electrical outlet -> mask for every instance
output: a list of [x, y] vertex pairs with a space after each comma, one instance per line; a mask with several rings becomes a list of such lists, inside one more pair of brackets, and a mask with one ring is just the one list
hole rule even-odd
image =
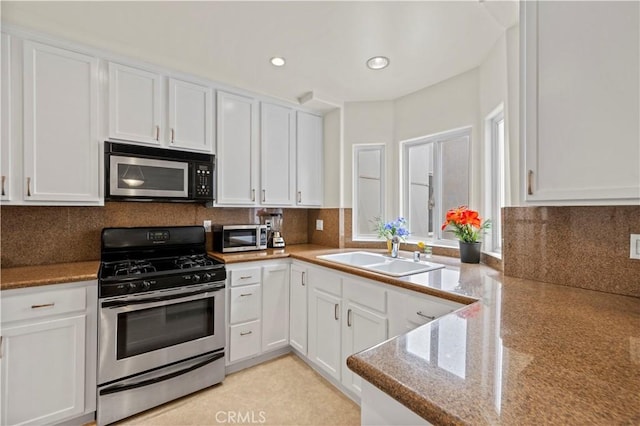
[[321, 231], [323, 231], [323, 220], [319, 219], [317, 219], [316, 222], [316, 230]]
[[630, 234], [630, 258], [633, 259], [640, 259], [640, 234]]
[[211, 232], [211, 220], [204, 220], [203, 225], [205, 229], [206, 232]]

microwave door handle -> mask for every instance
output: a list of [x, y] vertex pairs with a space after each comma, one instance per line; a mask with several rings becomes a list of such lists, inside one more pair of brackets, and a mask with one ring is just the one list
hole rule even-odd
[[106, 395], [116, 393], [147, 386], [174, 378], [185, 374], [200, 368], [215, 361], [224, 357], [224, 352], [219, 352], [204, 360], [180, 370], [156, 377], [150, 378], [136, 382], [135, 381], [112, 386], [100, 390], [99, 395]]
[[105, 301], [101, 303], [101, 308], [124, 308], [129, 306], [136, 305], [136, 309], [165, 305], [171, 302], [182, 302], [196, 300], [203, 297], [201, 295], [205, 293], [213, 293], [224, 289], [224, 285], [222, 283], [220, 286], [213, 288], [202, 289], [186, 293], [180, 293], [162, 296], [143, 298], [120, 299], [109, 301]]

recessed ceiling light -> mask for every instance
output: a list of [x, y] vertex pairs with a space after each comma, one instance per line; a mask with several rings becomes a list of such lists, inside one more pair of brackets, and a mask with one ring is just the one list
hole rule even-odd
[[383, 56], [375, 56], [369, 59], [368, 59], [366, 63], [368, 68], [375, 70], [377, 70], [385, 68], [389, 65], [390, 62], [388, 58]]
[[286, 61], [285, 60], [283, 57], [272, 57], [270, 60], [270, 61], [273, 66], [280, 67], [284, 66]]

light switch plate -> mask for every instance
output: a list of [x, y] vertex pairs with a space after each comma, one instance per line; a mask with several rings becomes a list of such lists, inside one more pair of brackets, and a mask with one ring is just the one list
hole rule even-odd
[[323, 229], [323, 220], [319, 219], [317, 219], [316, 222], [316, 230], [322, 231]]
[[640, 234], [630, 234], [630, 258], [633, 259], [640, 259]]
[[205, 227], [205, 232], [211, 232], [211, 220], [204, 220], [203, 223], [204, 229]]

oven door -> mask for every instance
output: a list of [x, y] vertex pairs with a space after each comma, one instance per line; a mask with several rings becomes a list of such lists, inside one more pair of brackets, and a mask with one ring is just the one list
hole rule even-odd
[[225, 347], [225, 320], [224, 283], [213, 283], [170, 290], [147, 293], [140, 295], [102, 299], [100, 303], [99, 334], [99, 360], [98, 383], [102, 384], [173, 363]]
[[108, 196], [139, 197], [176, 198], [189, 199], [189, 163], [184, 161], [174, 161], [112, 155], [109, 158], [109, 175]]

